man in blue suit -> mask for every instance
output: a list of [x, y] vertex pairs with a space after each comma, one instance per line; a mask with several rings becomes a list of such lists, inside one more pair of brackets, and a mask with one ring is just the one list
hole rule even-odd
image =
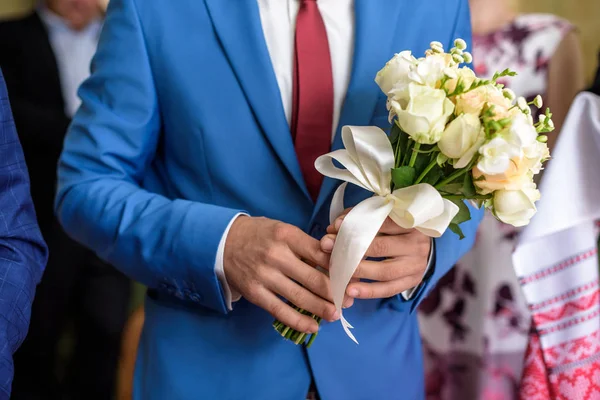
[[27, 333], [35, 289], [42, 276], [46, 264], [48, 253], [37, 223], [34, 207], [30, 196], [29, 179], [24, 157], [13, 120], [3, 75], [0, 70], [0, 245], [0, 399], [9, 399], [14, 370], [12, 355], [22, 342]]
[[[271, 326], [274, 317], [300, 331], [315, 332], [316, 322], [294, 311], [281, 297], [332, 322], [336, 320], [327, 277], [312, 266], [327, 265], [332, 236], [325, 237], [332, 194], [339, 182], [320, 178], [311, 165], [319, 154], [341, 147], [340, 128], [345, 125], [388, 125], [385, 98], [374, 82], [375, 74], [395, 52], [408, 49], [421, 54], [434, 39], [449, 45], [456, 36], [470, 40], [468, 0], [186, 0], [170, 3], [157, 0], [111, 0], [91, 78], [80, 89], [82, 104], [71, 125], [60, 164], [57, 214], [68, 232], [115, 266], [150, 287], [135, 376], [135, 399], [305, 399], [311, 383], [323, 400], [352, 399], [423, 399], [421, 348], [415, 310], [422, 298], [472, 244], [479, 214], [463, 228], [468, 239], [461, 241], [451, 232], [434, 242], [415, 231], [406, 232], [387, 222], [367, 255], [387, 258], [383, 263], [364, 261], [356, 277], [369, 279], [348, 286], [345, 315], [355, 324], [359, 347], [346, 337], [339, 323], [323, 322], [318, 339], [309, 350], [281, 339]], [[348, 190], [344, 203], [352, 206], [369, 195], [358, 190]]]

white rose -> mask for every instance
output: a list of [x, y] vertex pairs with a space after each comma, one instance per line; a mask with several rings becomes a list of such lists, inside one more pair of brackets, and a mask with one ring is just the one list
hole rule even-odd
[[501, 137], [496, 137], [484, 145], [478, 150], [481, 155], [477, 167], [484, 175], [497, 175], [505, 173], [508, 169], [511, 163], [513, 158], [520, 158], [521, 154], [521, 149], [517, 146]]
[[469, 163], [485, 140], [485, 134], [482, 132], [480, 119], [476, 116], [471, 114], [462, 114], [452, 121], [446, 128], [438, 144], [441, 152], [449, 158], [459, 160], [454, 164], [454, 168], [463, 168]]
[[428, 86], [423, 86], [412, 83], [409, 86], [409, 101], [404, 109], [399, 102], [392, 100], [390, 104], [393, 113], [397, 115], [400, 126], [412, 139], [421, 144], [433, 144], [439, 141], [444, 130], [449, 117], [454, 110], [454, 105], [446, 96], [445, 92], [440, 89], [435, 89]]
[[451, 55], [444, 53], [440, 54], [436, 53], [419, 59], [415, 66], [412, 67], [409, 73], [409, 78], [413, 81], [420, 84], [429, 86], [433, 88], [438, 88], [438, 83], [445, 75], [444, 70], [451, 66]]
[[534, 145], [538, 136], [535, 128], [529, 120], [527, 116], [520, 112], [514, 116], [510, 127], [505, 135], [507, 140], [516, 146], [523, 148]]
[[527, 225], [535, 214], [537, 210], [534, 202], [540, 199], [540, 193], [532, 183], [532, 187], [519, 190], [501, 190], [494, 192], [493, 203], [493, 211], [496, 217], [503, 222], [518, 227]]
[[388, 95], [395, 85], [399, 82], [406, 82], [407, 85], [409, 81], [408, 75], [412, 66], [418, 61], [412, 56], [410, 51], [404, 51], [398, 54], [397, 54], [390, 60], [386, 64], [377, 74], [375, 80], [383, 92]]
[[531, 145], [524, 148], [523, 149], [525, 161], [527, 164], [529, 169], [535, 174], [539, 174], [543, 167], [542, 162], [550, 158], [550, 154], [549, 149], [546, 143], [542, 143], [536, 140]]

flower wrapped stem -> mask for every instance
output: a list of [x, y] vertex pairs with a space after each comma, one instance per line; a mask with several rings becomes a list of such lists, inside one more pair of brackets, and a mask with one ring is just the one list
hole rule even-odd
[[[307, 338], [309, 334], [295, 330], [289, 327], [280, 321], [276, 320], [273, 324], [273, 326], [278, 333], [287, 340], [289, 340], [296, 344], [304, 344], [308, 348], [311, 346], [316, 337], [319, 332], [311, 334], [307, 344], [305, 343]], [[295, 310], [316, 320], [319, 325], [323, 319], [316, 315], [309, 312], [294, 305], [292, 306]]]

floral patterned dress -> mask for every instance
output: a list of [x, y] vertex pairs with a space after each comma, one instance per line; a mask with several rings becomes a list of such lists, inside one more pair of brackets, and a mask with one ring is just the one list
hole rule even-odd
[[[519, 231], [496, 220], [487, 214], [480, 227], [474, 248], [439, 282], [437, 287], [422, 304], [419, 317], [424, 349], [427, 400], [508, 400], [517, 398], [530, 324], [530, 315], [512, 266], [512, 254]], [[532, 100], [535, 95], [546, 93], [549, 62], [565, 34], [573, 28], [571, 24], [552, 15], [528, 14], [517, 17], [514, 21], [498, 31], [473, 38], [474, 67], [478, 76], [485, 77], [507, 67], [519, 72], [517, 76], [503, 83], [518, 95]]]

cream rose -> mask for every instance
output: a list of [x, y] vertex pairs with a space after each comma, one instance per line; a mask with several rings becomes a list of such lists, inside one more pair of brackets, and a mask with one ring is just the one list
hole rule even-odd
[[457, 78], [448, 80], [445, 85], [445, 87], [448, 91], [449, 94], [455, 91], [457, 85], [459, 80], [461, 81], [465, 89], [469, 88], [475, 80], [477, 78], [474, 72], [470, 68], [466, 67], [461, 68], [456, 70]]
[[409, 78], [413, 81], [422, 85], [426, 85], [435, 88], [439, 88], [439, 83], [444, 76], [444, 70], [450, 66], [452, 62], [452, 58], [451, 55], [444, 53], [440, 54], [436, 53], [423, 58], [419, 59], [415, 66], [412, 67], [409, 73]]
[[528, 224], [537, 211], [535, 203], [540, 198], [540, 194], [533, 183], [531, 187], [525, 188], [521, 190], [500, 190], [494, 193], [493, 202], [493, 211], [496, 217], [503, 222], [518, 227], [524, 226]]
[[455, 160], [454, 168], [463, 168], [469, 163], [485, 140], [485, 135], [482, 131], [482, 126], [479, 118], [472, 114], [461, 114], [448, 125], [441, 138], [438, 145], [442, 153], [449, 158]]
[[542, 162], [550, 158], [550, 154], [549, 149], [546, 143], [541, 143], [536, 140], [534, 143], [527, 147], [523, 148], [524, 154], [524, 160], [530, 171], [534, 174], [538, 174], [543, 168]]
[[409, 86], [409, 100], [406, 107], [402, 107], [400, 103], [394, 100], [390, 101], [391, 112], [397, 115], [399, 125], [412, 139], [421, 144], [433, 144], [439, 141], [445, 128], [447, 122], [454, 109], [454, 105], [446, 96], [443, 90], [415, 84], [411, 83]]
[[477, 165], [478, 169], [483, 173], [487, 175], [496, 175], [505, 173], [509, 168], [511, 163], [516, 159], [520, 160], [521, 156], [521, 148], [506, 140], [502, 137], [498, 136], [482, 146], [479, 150], [481, 156]]
[[512, 107], [512, 102], [505, 97], [500, 89], [492, 85], [485, 85], [460, 95], [456, 97], [456, 113], [468, 113], [478, 115], [480, 115], [485, 105], [494, 106], [494, 119], [498, 120], [511, 117], [521, 112], [517, 109]]
[[514, 117], [510, 126], [504, 135], [509, 142], [521, 148], [525, 148], [534, 145], [538, 136], [535, 128], [525, 115], [521, 112], [518, 112]]
[[492, 175], [483, 173], [478, 167], [473, 168], [474, 183], [477, 189], [480, 194], [488, 194], [498, 190], [521, 190], [532, 182], [533, 177], [528, 164], [525, 159], [515, 158], [509, 160], [508, 167], [504, 172]]
[[397, 54], [390, 60], [386, 64], [377, 74], [375, 80], [385, 95], [389, 95], [394, 86], [403, 82], [407, 85], [409, 81], [408, 75], [413, 65], [417, 62], [416, 58], [412, 55], [410, 51], [404, 51], [398, 54]]

